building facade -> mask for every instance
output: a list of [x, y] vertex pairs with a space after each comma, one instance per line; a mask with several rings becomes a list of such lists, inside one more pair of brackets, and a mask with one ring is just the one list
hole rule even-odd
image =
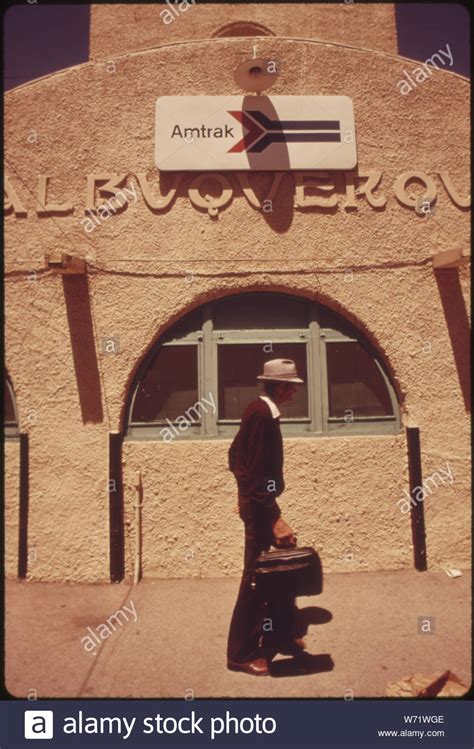
[[[469, 222], [469, 82], [443, 65], [441, 56], [424, 64], [398, 56], [393, 5], [176, 5], [91, 6], [91, 61], [20, 86], [6, 94], [5, 128], [6, 334], [6, 574], [34, 580], [98, 582], [132, 577], [140, 566], [146, 578], [238, 575], [242, 552], [235, 483], [227, 468], [227, 451], [245, 403], [257, 392], [254, 376], [267, 358], [294, 357], [306, 381], [293, 407], [283, 414], [286, 489], [279, 503], [301, 542], [318, 548], [327, 572], [410, 568], [421, 558], [431, 568], [470, 565]], [[212, 162], [205, 172], [159, 172], [154, 162], [155, 102], [159, 96], [243, 95], [233, 76], [240, 64], [256, 58], [274, 61], [278, 76], [266, 96], [344, 95], [353, 99], [358, 163], [354, 170], [218, 171]]]

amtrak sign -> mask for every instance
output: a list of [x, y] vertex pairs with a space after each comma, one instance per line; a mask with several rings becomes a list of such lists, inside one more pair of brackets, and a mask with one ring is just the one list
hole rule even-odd
[[354, 115], [352, 100], [345, 96], [163, 96], [156, 100], [155, 165], [162, 171], [257, 170], [277, 171], [288, 170], [354, 169], [357, 162]]

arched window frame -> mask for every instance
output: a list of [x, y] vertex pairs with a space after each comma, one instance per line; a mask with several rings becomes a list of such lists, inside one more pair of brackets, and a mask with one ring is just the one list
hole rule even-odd
[[[20, 433], [19, 428], [19, 421], [16, 400], [12, 386], [8, 376], [5, 376], [5, 382], [8, 395], [11, 401], [14, 415], [14, 421], [7, 422], [5, 419], [4, 426], [4, 430], [5, 438], [9, 439], [13, 439], [18, 438]], [[5, 412], [6, 414], [6, 407]]]
[[[243, 21], [233, 21], [226, 24], [218, 29], [213, 33], [212, 38], [235, 38], [276, 36], [276, 35], [267, 27], [257, 22], [251, 21]], [[241, 30], [248, 33], [228, 33], [233, 32]]]
[[[247, 330], [229, 329], [221, 330], [214, 325], [213, 305], [230, 298], [226, 297], [206, 304], [201, 308], [203, 315], [200, 329], [173, 337], [173, 325], [153, 347], [140, 366], [134, 379], [126, 415], [125, 439], [134, 440], [160, 440], [160, 432], [167, 424], [161, 423], [134, 423], [130, 421], [139, 384], [161, 346], [197, 346], [198, 368], [198, 400], [212, 392], [217, 405], [218, 397], [218, 376], [217, 369], [218, 347], [230, 344], [263, 344], [269, 340], [275, 343], [307, 344], [308, 405], [309, 419], [287, 419], [281, 423], [283, 436], [312, 437], [342, 435], [378, 435], [399, 433], [402, 429], [400, 407], [394, 386], [376, 350], [360, 330], [337, 312], [336, 317], [343, 321], [343, 329], [323, 322], [321, 314], [323, 310], [334, 316], [329, 307], [308, 299], [308, 326], [282, 329], [263, 328]], [[327, 357], [327, 345], [334, 342], [343, 344], [357, 342], [367, 351], [381, 373], [389, 394], [393, 412], [392, 416], [375, 416], [357, 417], [352, 420], [342, 417], [329, 417], [329, 408]], [[231, 437], [237, 432], [240, 420], [218, 420], [218, 407], [215, 414], [204, 412], [201, 425], [191, 425], [179, 435], [179, 439], [206, 439]], [[241, 297], [243, 304], [248, 291], [233, 297]], [[280, 297], [303, 298], [280, 293]], [[261, 294], [276, 295], [272, 292], [255, 292]], [[256, 396], [258, 391], [256, 379]]]

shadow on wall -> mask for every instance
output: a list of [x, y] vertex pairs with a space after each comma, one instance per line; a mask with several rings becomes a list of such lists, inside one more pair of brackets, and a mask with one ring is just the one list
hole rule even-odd
[[470, 330], [469, 321], [459, 278], [458, 269], [435, 269], [435, 276], [450, 338], [459, 381], [464, 401], [465, 410], [470, 413], [471, 384], [470, 373]]
[[62, 278], [75, 371], [83, 423], [99, 423], [103, 421], [100, 378], [96, 350], [95, 346], [88, 280], [86, 275], [63, 276]]
[[29, 436], [26, 432], [20, 435], [20, 485], [19, 508], [19, 529], [18, 552], [18, 578], [25, 579], [28, 573], [28, 533], [29, 511]]
[[[270, 212], [263, 211], [262, 214], [271, 229], [279, 233], [283, 233], [289, 230], [293, 217], [293, 196], [290, 191], [280, 191], [278, 205], [273, 205]], [[290, 159], [286, 142], [279, 142], [279, 147], [277, 153], [273, 152], [270, 160], [272, 180], [276, 178], [275, 171], [286, 172], [290, 169]], [[269, 133], [252, 145], [246, 146], [250, 170], [255, 170], [261, 158], [261, 149], [262, 142], [269, 138]], [[267, 117], [276, 124], [280, 122], [278, 115], [269, 97], [262, 93], [261, 99], [266, 103], [265, 112]], [[243, 99], [242, 112], [252, 111], [255, 107], [255, 96], [247, 95]], [[247, 131], [244, 141], [252, 134]], [[255, 154], [252, 149], [258, 149]]]

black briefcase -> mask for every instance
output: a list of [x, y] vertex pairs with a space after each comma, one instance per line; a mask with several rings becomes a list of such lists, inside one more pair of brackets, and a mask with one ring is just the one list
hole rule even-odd
[[318, 553], [311, 547], [280, 549], [260, 553], [256, 561], [252, 586], [263, 599], [268, 601], [283, 596], [307, 596], [321, 594], [323, 587], [322, 566]]

